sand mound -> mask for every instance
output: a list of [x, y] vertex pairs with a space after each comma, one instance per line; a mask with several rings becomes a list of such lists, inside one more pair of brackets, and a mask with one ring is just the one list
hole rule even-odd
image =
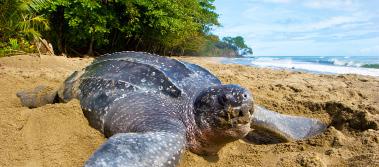
[[[252, 145], [239, 141], [228, 144], [220, 152], [218, 156], [201, 157], [186, 151], [179, 166], [379, 166], [379, 133], [378, 129], [379, 115], [379, 78], [354, 75], [314, 75], [305, 73], [253, 68], [237, 65], [217, 65], [217, 59], [201, 58], [181, 58], [201, 65], [209, 69], [225, 83], [239, 84], [249, 89], [253, 92], [256, 103], [278, 112], [317, 118], [331, 125], [325, 133], [308, 140], [272, 145]], [[33, 88], [41, 84], [57, 88], [63, 80], [75, 70], [79, 70], [89, 63], [92, 59], [69, 59], [62, 57], [52, 57], [48, 56], [36, 57], [24, 55], [24, 56], [5, 57], [0, 59], [0, 121], [0, 166], [81, 166], [96, 148], [105, 140], [102, 134], [91, 128], [82, 113], [78, 101], [74, 100], [65, 104], [48, 105], [34, 109], [22, 107], [16, 96], [16, 91]]]

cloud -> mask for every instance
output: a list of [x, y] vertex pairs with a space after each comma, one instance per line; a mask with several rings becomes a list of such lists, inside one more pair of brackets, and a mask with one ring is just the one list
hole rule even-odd
[[[279, 55], [273, 53], [280, 51], [280, 55], [334, 55], [339, 54], [349, 55], [365, 54], [363, 55], [378, 54], [375, 48], [369, 47], [379, 42], [379, 13], [376, 8], [378, 1], [370, 1], [336, 0], [331, 1], [321, 0], [306, 1], [292, 0], [265, 0], [261, 1], [251, 0], [243, 0], [237, 7], [232, 10], [236, 15], [227, 19], [222, 21], [223, 27], [214, 31], [221, 36], [235, 36], [239, 35], [244, 37], [248, 45], [253, 46], [257, 55]], [[308, 50], [313, 53], [303, 53]], [[229, 9], [231, 5], [224, 6]]]
[[266, 3], [281, 4], [286, 4], [294, 2], [294, 0], [248, 0], [249, 2], [258, 3]]
[[356, 10], [358, 5], [358, 3], [357, 3], [352, 0], [314, 0], [306, 2], [304, 4], [305, 8], [306, 7], [318, 9], [324, 9], [341, 10]]
[[263, 0], [264, 2], [273, 3], [289, 3], [293, 1], [289, 0]]
[[295, 27], [296, 29], [304, 31], [311, 31], [318, 30], [322, 29], [333, 28], [337, 26], [353, 23], [354, 23], [360, 20], [359, 19], [354, 17], [348, 16], [332, 16], [334, 17], [327, 18], [323, 20], [316, 22]]

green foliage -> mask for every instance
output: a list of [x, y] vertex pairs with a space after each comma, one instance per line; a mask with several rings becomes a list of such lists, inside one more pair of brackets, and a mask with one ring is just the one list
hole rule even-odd
[[9, 38], [9, 41], [5, 43], [4, 42], [0, 42], [0, 57], [3, 56], [17, 54], [21, 54], [26, 53], [35, 52], [35, 50], [34, 45], [31, 45], [30, 42], [22, 38], [21, 39]]
[[[0, 44], [0, 55], [11, 54], [27, 52], [32, 52], [35, 50], [30, 48], [31, 42], [36, 40], [41, 36], [41, 32], [45, 30], [49, 29], [48, 20], [41, 16], [35, 14], [36, 11], [30, 7], [29, 3], [34, 1], [26, 0], [4, 0], [0, 2]], [[39, 0], [33, 3], [38, 3]]]
[[[66, 52], [63, 48], [66, 44], [71, 47], [78, 48], [85, 47], [87, 43], [91, 43], [91, 47], [95, 40], [99, 45], [106, 44], [108, 40], [104, 39], [104, 34], [109, 32], [107, 26], [112, 20], [106, 12], [108, 11], [102, 9], [101, 1], [85, 0], [39, 0], [40, 3], [33, 3], [30, 5], [32, 8], [40, 13], [44, 13], [52, 25], [49, 35], [45, 37], [50, 39], [58, 48], [60, 52]], [[92, 48], [89, 52], [92, 54]]]
[[15, 50], [20, 48], [19, 44], [18, 43], [17, 39], [10, 38], [9, 41], [10, 47]]
[[239, 36], [235, 37], [225, 37], [221, 40], [227, 45], [225, 46], [236, 51], [241, 55], [253, 54], [252, 49], [246, 45], [244, 40], [243, 37]]
[[4, 0], [1, 5], [0, 10], [3, 12], [0, 12], [0, 32], [4, 35], [0, 36], [2, 41], [6, 41], [9, 37], [19, 37], [28, 39], [28, 40], [36, 38], [41, 36], [40, 32], [49, 29], [48, 20], [41, 16], [36, 15], [34, 10], [28, 5], [29, 1], [25, 0]]
[[185, 45], [197, 45], [195, 44], [189, 44], [189, 41], [197, 43], [194, 39], [209, 31], [210, 27], [219, 25], [213, 4], [213, 0], [159, 0], [155, 1], [147, 0], [112, 0], [104, 1], [82, 0], [46, 0], [50, 3], [41, 3], [41, 5], [33, 5], [33, 8], [47, 15], [52, 25], [49, 37], [58, 52], [69, 52], [73, 51], [83, 53], [87, 50], [87, 53], [92, 54], [94, 49], [99, 52], [108, 52], [118, 50], [140, 50], [163, 53], [172, 53]]
[[213, 56], [234, 57], [239, 57], [244, 56], [248, 54], [252, 54], [252, 49], [248, 47], [245, 43], [243, 38], [239, 36], [235, 37], [224, 37], [221, 41], [218, 36], [212, 35], [207, 35], [204, 40], [200, 43], [201, 47], [196, 49], [198, 50], [197, 51], [186, 53], [188, 55], [198, 56], [196, 55], [205, 56]]
[[63, 53], [80, 55], [85, 54], [91, 55], [123, 50], [137, 50], [158, 53], [165, 55], [169, 54], [182, 55], [205, 55], [209, 56], [251, 54], [251, 49], [245, 45], [242, 37], [228, 37], [221, 40], [210, 33], [212, 27], [219, 26], [217, 19], [218, 15], [215, 11], [214, 0], [100, 0], [1, 0], [0, 5], [0, 19], [0, 53], [8, 53], [18, 49], [27, 52], [36, 50], [31, 43], [42, 37], [52, 43], [57, 54]]

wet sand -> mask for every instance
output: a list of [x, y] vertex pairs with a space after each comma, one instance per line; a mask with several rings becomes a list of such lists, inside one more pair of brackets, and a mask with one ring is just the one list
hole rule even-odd
[[[237, 65], [221, 65], [215, 58], [197, 58], [185, 57], [180, 59], [198, 64], [208, 69], [221, 79], [223, 83], [239, 84], [251, 90], [256, 103], [278, 112], [317, 118], [331, 125], [325, 133], [307, 140], [273, 145], [253, 145], [238, 141], [226, 145], [217, 156], [201, 157], [187, 151], [182, 157], [180, 166], [286, 166], [379, 166], [379, 78], [356, 75], [319, 75], [287, 71], [256, 68]], [[22, 107], [15, 93], [20, 90], [29, 89], [42, 84], [54, 87], [59, 87], [63, 80], [75, 70], [79, 70], [90, 63], [92, 59], [67, 58], [63, 57], [21, 55], [10, 57], [0, 58], [0, 166], [81, 166], [97, 147], [106, 140], [102, 134], [90, 127], [82, 112], [78, 101], [74, 100], [65, 104], [53, 104], [34, 109]]]

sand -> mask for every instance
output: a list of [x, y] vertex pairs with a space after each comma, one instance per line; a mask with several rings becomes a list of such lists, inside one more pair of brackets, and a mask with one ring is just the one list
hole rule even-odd
[[[270, 145], [251, 145], [239, 140], [226, 145], [217, 156], [202, 157], [185, 151], [179, 166], [183, 167], [188, 166], [294, 166], [379, 166], [379, 78], [356, 75], [320, 75], [279, 70], [264, 69], [235, 65], [220, 65], [217, 58], [191, 58], [185, 57], [179, 59], [199, 64], [208, 69], [226, 83], [240, 84], [253, 92], [256, 103], [278, 112], [317, 118], [330, 125], [325, 133], [307, 140], [294, 142]], [[16, 91], [32, 88], [41, 84], [55, 87], [59, 87], [62, 81], [75, 70], [79, 70], [90, 63], [93, 59], [67, 58], [63, 57], [22, 55], [18, 56], [0, 58], [0, 166], [81, 166], [94, 150], [106, 140], [102, 134], [90, 127], [82, 112], [78, 101], [74, 100], [65, 104], [53, 104], [34, 109], [23, 108], [16, 96]]]

